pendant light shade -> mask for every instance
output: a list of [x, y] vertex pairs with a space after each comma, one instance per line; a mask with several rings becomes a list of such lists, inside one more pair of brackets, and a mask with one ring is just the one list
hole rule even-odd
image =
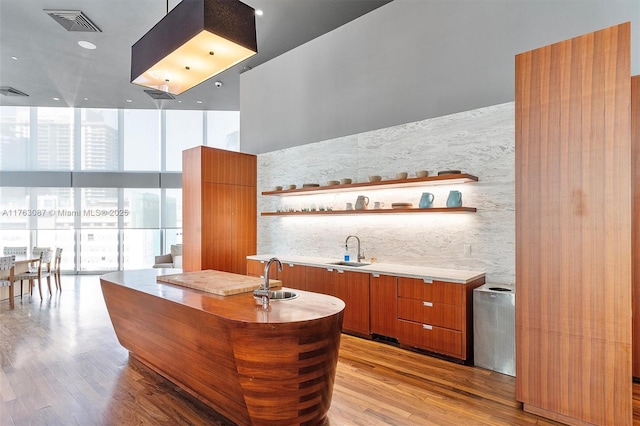
[[183, 0], [147, 33], [132, 46], [131, 77], [132, 83], [178, 95], [257, 53], [257, 46], [254, 9], [238, 0]]

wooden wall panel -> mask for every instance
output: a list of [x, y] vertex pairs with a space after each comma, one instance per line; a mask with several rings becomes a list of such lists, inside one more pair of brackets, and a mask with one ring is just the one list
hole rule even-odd
[[516, 278], [518, 289], [516, 301], [516, 367], [517, 399], [524, 403], [524, 409], [571, 424], [630, 425], [632, 421], [631, 352], [631, 240], [630, 25], [627, 23], [521, 54], [516, 56]]
[[631, 127], [632, 149], [632, 176], [633, 217], [632, 230], [633, 262], [633, 363], [633, 376], [640, 379], [640, 76], [633, 76], [631, 82]]

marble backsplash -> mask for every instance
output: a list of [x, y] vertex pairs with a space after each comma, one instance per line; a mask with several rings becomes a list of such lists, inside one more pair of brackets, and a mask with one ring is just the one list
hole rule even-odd
[[[347, 202], [355, 203], [358, 194], [370, 197], [370, 202], [379, 201], [389, 207], [392, 202], [410, 202], [417, 207], [422, 191], [435, 194], [434, 207], [444, 206], [449, 191], [454, 189], [463, 192], [463, 206], [476, 207], [478, 212], [455, 214], [425, 213], [378, 215], [270, 217], [258, 217], [258, 254], [275, 253], [342, 258], [346, 236], [354, 234], [361, 239], [366, 260], [412, 265], [486, 271], [489, 283], [515, 283], [515, 186], [514, 177], [515, 155], [514, 102], [498, 105], [262, 154], [258, 155], [258, 193], [271, 190], [278, 185], [313, 183], [326, 184], [328, 180], [351, 178], [356, 182], [367, 182], [369, 175], [380, 175], [385, 179], [394, 178], [397, 172], [408, 172], [412, 178], [417, 170], [428, 170], [433, 176], [438, 170], [457, 169], [479, 177], [478, 183], [396, 189], [370, 190], [324, 195], [284, 197], [258, 195], [258, 211], [274, 211], [279, 208], [326, 207], [342, 210]], [[351, 255], [355, 257], [355, 244], [351, 243]]]

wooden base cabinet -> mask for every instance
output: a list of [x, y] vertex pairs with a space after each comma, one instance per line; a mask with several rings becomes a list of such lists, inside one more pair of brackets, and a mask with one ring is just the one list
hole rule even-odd
[[398, 331], [397, 336], [399, 343], [442, 354], [468, 361], [472, 359], [473, 350], [472, 329], [472, 290], [485, 282], [483, 278], [465, 284], [398, 277], [397, 282], [397, 323]]
[[399, 335], [398, 339], [400, 343], [438, 353], [461, 359], [467, 358], [463, 353], [462, 332], [456, 331], [430, 325], [410, 321], [398, 320]]
[[[247, 260], [247, 270], [246, 275], [264, 278], [264, 267], [266, 263], [265, 261], [255, 260]], [[274, 271], [272, 270], [269, 277]], [[276, 276], [273, 277], [276, 278]]]
[[[278, 274], [278, 279], [283, 283], [281, 284], [285, 287], [301, 290], [307, 290], [306, 285], [306, 274], [309, 267], [287, 263], [283, 263], [283, 269]], [[272, 268], [273, 270], [273, 263]]]
[[[270, 277], [281, 281], [283, 287], [309, 291], [334, 296], [343, 300], [346, 306], [344, 312], [343, 331], [364, 336], [368, 336], [370, 332], [369, 291], [369, 274], [347, 271], [331, 268], [304, 266], [283, 262], [283, 270], [279, 272], [273, 262], [271, 266]], [[263, 277], [265, 261], [248, 259], [247, 264], [247, 275]]]
[[398, 333], [397, 294], [397, 277], [388, 275], [372, 274], [370, 277], [370, 331], [373, 334], [390, 338], [397, 338]]
[[308, 267], [306, 271], [306, 289], [309, 291], [331, 295], [339, 298], [344, 301], [346, 306], [344, 312], [343, 327], [343, 331], [360, 335], [369, 335], [369, 274], [341, 270], [332, 268]]
[[[473, 289], [485, 283], [485, 278], [481, 277], [465, 284], [350, 271], [327, 267], [305, 266], [283, 263], [283, 271], [278, 272], [273, 265], [269, 276], [279, 279], [284, 287], [296, 288], [337, 297], [345, 302], [343, 332], [365, 337], [376, 335], [383, 338], [395, 339], [403, 345], [441, 354], [468, 362], [472, 360], [473, 348]], [[265, 261], [247, 260], [247, 274], [257, 276], [263, 276]]]
[[345, 307], [343, 323], [343, 329], [353, 333], [369, 336], [370, 332], [370, 313], [369, 309], [370, 285], [370, 275], [367, 273], [362, 273], [337, 270], [335, 276], [335, 293], [332, 295], [339, 298], [345, 302]]
[[306, 272], [306, 287], [308, 291], [324, 294], [333, 295], [335, 294], [335, 274], [334, 270], [320, 267], [310, 267]]

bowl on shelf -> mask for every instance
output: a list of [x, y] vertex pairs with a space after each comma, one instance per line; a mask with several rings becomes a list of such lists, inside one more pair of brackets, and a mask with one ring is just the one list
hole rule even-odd
[[327, 185], [330, 186], [339, 185], [340, 183], [340, 181], [336, 180], [329, 180], [328, 182], [327, 180]]
[[412, 208], [412, 203], [392, 203], [391, 205], [392, 209], [407, 209]]
[[305, 188], [309, 188], [317, 187], [321, 186], [317, 183], [306, 183], [301, 187]]
[[290, 185], [289, 184], [287, 188], [290, 190], [295, 189], [296, 189], [296, 185], [294, 184]]
[[344, 178], [342, 179], [341, 180], [341, 184], [350, 184], [352, 183], [352, 179], [350, 178]]
[[425, 170], [421, 170], [423, 171], [417, 171], [416, 173], [416, 177], [420, 178], [424, 177], [428, 177], [429, 176], [429, 172]]
[[373, 176], [369, 176], [368, 178], [370, 182], [377, 182], [382, 180], [382, 177], [378, 175], [371, 175]]
[[283, 189], [283, 187], [281, 186], [276, 186], [274, 190], [277, 191], [282, 191]]
[[397, 173], [396, 174], [396, 179], [406, 179], [408, 177], [408, 173], [406, 172], [399, 172]]
[[439, 171], [438, 173], [439, 177], [440, 175], [457, 174], [461, 174], [461, 171], [459, 170], [441, 170], [443, 171]]

